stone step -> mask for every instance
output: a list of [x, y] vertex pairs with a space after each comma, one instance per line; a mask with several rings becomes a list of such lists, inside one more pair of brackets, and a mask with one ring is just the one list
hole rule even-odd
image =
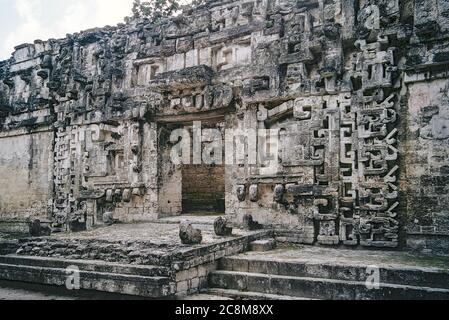
[[195, 301], [220, 301], [235, 300], [233, 299], [228, 297], [206, 292], [203, 293], [195, 294], [194, 295], [190, 295], [180, 300]]
[[53, 258], [29, 256], [8, 255], [6, 256], [0, 256], [0, 264], [6, 264], [41, 267], [58, 268], [62, 268], [64, 269], [70, 266], [76, 266], [81, 270], [107, 273], [120, 274], [143, 276], [152, 276], [165, 277], [169, 276], [169, 272], [168, 268], [159, 266], [145, 265], [137, 265], [113, 263], [95, 260], [73, 260], [58, 258]]
[[263, 252], [270, 251], [275, 249], [277, 244], [275, 239], [260, 239], [262, 240], [257, 240], [250, 243], [250, 250], [256, 252]]
[[215, 271], [209, 274], [209, 284], [211, 288], [227, 289], [243, 291], [311, 298], [316, 299], [345, 300], [364, 300], [371, 299], [375, 300], [390, 299], [449, 299], [449, 289], [432, 288], [393, 284], [380, 283], [378, 289], [368, 289], [365, 282], [318, 278], [271, 275], [259, 273], [254, 273], [230, 271]]
[[205, 291], [206, 294], [213, 296], [224, 297], [228, 298], [232, 300], [312, 300], [314, 299], [282, 295], [269, 294], [257, 292], [249, 292], [227, 289], [221, 289], [213, 288]]
[[[85, 265], [79, 265], [80, 290], [93, 290], [102, 292], [115, 293], [137, 296], [152, 298], [165, 298], [173, 295], [173, 287], [170, 283], [169, 277], [136, 275], [118, 273], [94, 271], [96, 266], [90, 268]], [[36, 260], [37, 266], [20, 264], [19, 262], [31, 263], [33, 259], [15, 260], [11, 257], [10, 263], [4, 263], [0, 263], [0, 279], [6, 280], [57, 286], [65, 286], [69, 275], [73, 275], [73, 271], [66, 270], [66, 261], [62, 262], [61, 261], [55, 262], [53, 266], [50, 261]], [[110, 266], [103, 267], [112, 271], [131, 271], [130, 269], [126, 270], [123, 266], [114, 268]], [[7, 259], [3, 259], [3, 262], [9, 261]], [[78, 266], [75, 262], [74, 266]], [[140, 269], [138, 267], [134, 270]]]
[[[286, 276], [329, 279], [352, 281], [365, 282], [369, 276], [373, 274], [373, 267], [362, 265], [346, 263], [320, 262], [311, 262], [296, 259], [291, 261], [284, 259], [271, 260], [261, 257], [248, 257], [242, 256], [227, 257], [220, 260], [219, 269], [230, 271], [257, 273]], [[401, 266], [379, 266], [378, 269], [381, 283], [428, 287], [449, 289], [449, 270], [436, 268]]]

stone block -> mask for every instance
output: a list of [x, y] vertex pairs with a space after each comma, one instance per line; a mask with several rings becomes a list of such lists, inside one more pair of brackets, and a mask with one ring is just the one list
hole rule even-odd
[[262, 239], [264, 240], [259, 240], [251, 242], [250, 245], [250, 249], [251, 251], [262, 252], [274, 250], [276, 248], [277, 244], [275, 239]]
[[202, 235], [201, 230], [197, 229], [194, 228], [191, 223], [187, 221], [183, 221], [180, 226], [180, 231], [179, 235], [181, 239], [182, 244], [191, 245], [196, 245], [201, 243], [203, 238], [202, 239]]

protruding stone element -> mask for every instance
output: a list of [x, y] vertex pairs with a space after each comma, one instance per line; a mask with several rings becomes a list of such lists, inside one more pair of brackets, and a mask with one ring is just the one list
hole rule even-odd
[[275, 186], [274, 193], [274, 201], [278, 203], [281, 203], [283, 199], [284, 191], [285, 193], [285, 187], [281, 184], [279, 184]]
[[123, 192], [122, 198], [124, 202], [130, 202], [131, 200], [131, 190], [129, 189], [125, 189]]
[[183, 221], [180, 226], [180, 232], [179, 234], [182, 244], [189, 245], [194, 245], [201, 244], [202, 240], [203, 239], [201, 230], [197, 229], [194, 228], [192, 224], [188, 221]]
[[116, 189], [114, 192], [113, 198], [115, 202], [120, 202], [122, 199], [122, 190], [120, 189]]
[[260, 240], [254, 241], [250, 243], [250, 249], [251, 251], [260, 252], [264, 252], [273, 250], [276, 248], [277, 244], [275, 239], [264, 239]]
[[257, 202], [259, 198], [258, 189], [258, 185], [256, 184], [254, 184], [250, 186], [249, 191], [249, 198], [251, 202]]
[[41, 236], [40, 235], [40, 220], [33, 220], [35, 221], [30, 221], [28, 222], [29, 228], [29, 232], [30, 236], [35, 237]]
[[103, 223], [108, 226], [113, 225], [115, 223], [114, 216], [112, 211], [108, 211], [103, 214]]
[[48, 70], [44, 69], [40, 70], [37, 73], [37, 75], [43, 79], [47, 79], [49, 75], [49, 74]]
[[252, 215], [248, 214], [246, 214], [243, 218], [243, 225], [244, 229], [251, 231], [255, 230], [259, 230], [263, 228], [264, 227], [253, 219]]
[[237, 188], [237, 197], [240, 202], [241, 202], [245, 201], [246, 197], [246, 186], [244, 185], [238, 185]]
[[226, 218], [222, 217], [220, 217], [216, 219], [214, 223], [214, 230], [216, 235], [221, 236], [228, 236], [232, 235], [232, 231], [233, 229], [230, 225], [229, 227], [229, 222]]
[[112, 202], [113, 200], [113, 194], [114, 194], [112, 189], [108, 189], [106, 192], [106, 201], [108, 202]]
[[132, 193], [132, 195], [137, 196], [142, 196], [142, 189], [140, 188], [133, 188]]

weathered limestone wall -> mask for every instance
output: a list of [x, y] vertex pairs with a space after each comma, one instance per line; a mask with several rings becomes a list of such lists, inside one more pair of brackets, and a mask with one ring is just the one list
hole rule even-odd
[[159, 208], [161, 216], [174, 216], [179, 215], [183, 212], [182, 203], [182, 167], [179, 165], [175, 165], [171, 160], [171, 148], [173, 145], [169, 143], [170, 139], [171, 130], [177, 127], [172, 127], [160, 126], [158, 134], [158, 161], [159, 173], [158, 177], [159, 195]]
[[408, 87], [409, 95], [407, 119], [407, 140], [404, 145], [405, 149], [406, 178], [403, 182], [403, 186], [407, 200], [407, 230], [409, 234], [407, 241], [409, 245], [417, 249], [432, 250], [437, 248], [443, 252], [448, 248], [447, 240], [444, 236], [449, 230], [449, 102], [447, 94], [449, 83], [447, 79], [435, 79], [437, 80], [413, 83]]
[[[206, 5], [155, 25], [145, 20], [81, 32], [58, 40], [39, 41], [17, 47], [11, 59], [0, 63], [0, 131], [3, 136], [21, 129], [32, 135], [43, 128], [50, 128], [54, 141], [48, 143], [54, 154], [51, 165], [43, 157], [37, 167], [47, 166], [54, 177], [51, 208], [53, 227], [75, 230], [102, 223], [104, 212], [113, 212], [116, 219], [127, 221], [145, 220], [182, 213], [183, 186], [182, 165], [172, 164], [170, 135], [173, 129], [192, 126], [192, 122], [201, 121], [208, 128], [218, 128], [226, 135], [227, 130], [264, 130], [273, 134], [276, 139], [262, 136], [237, 138], [225, 155], [235, 165], [225, 165], [225, 212], [239, 222], [248, 212], [261, 223], [275, 227], [286, 234], [294, 234], [298, 242], [313, 244], [382, 247], [408, 246], [431, 251], [447, 251], [449, 234], [448, 201], [448, 144], [449, 0], [334, 0], [272, 0], [212, 1]], [[7, 139], [0, 139], [0, 150], [16, 150]], [[203, 132], [201, 150], [208, 150], [209, 135]], [[257, 152], [257, 162], [251, 162], [251, 151]], [[19, 194], [7, 204], [21, 202]], [[11, 194], [0, 185], [0, 194]], [[33, 178], [33, 186], [43, 179]]]
[[0, 184], [1, 188], [0, 203], [0, 230], [11, 231], [19, 231], [27, 227], [25, 223], [26, 218], [32, 216], [41, 219], [41, 221], [51, 221], [52, 215], [53, 183], [53, 175], [52, 171], [53, 153], [52, 149], [53, 143], [53, 131], [44, 131], [31, 134], [18, 133], [17, 135], [0, 136]]

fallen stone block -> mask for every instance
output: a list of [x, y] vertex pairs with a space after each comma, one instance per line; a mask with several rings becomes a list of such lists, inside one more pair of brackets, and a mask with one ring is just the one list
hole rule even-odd
[[48, 226], [44, 226], [42, 225], [40, 220], [38, 219], [31, 221], [28, 222], [29, 228], [29, 232], [30, 236], [34, 237], [49, 236], [51, 235], [51, 228]]
[[195, 229], [191, 223], [187, 221], [185, 221], [181, 223], [180, 228], [180, 232], [179, 234], [182, 244], [190, 245], [194, 245], [199, 244], [202, 242], [202, 234], [201, 230], [197, 229]]
[[263, 225], [260, 224], [253, 219], [252, 215], [248, 214], [246, 214], [243, 218], [243, 228], [250, 231], [263, 229]]
[[274, 250], [276, 248], [277, 244], [275, 239], [264, 239], [260, 240], [254, 241], [250, 243], [250, 249], [251, 251], [262, 252]]
[[113, 215], [113, 212], [105, 212], [103, 215], [103, 221], [105, 225], [109, 226], [114, 224], [115, 222]]
[[216, 219], [214, 223], [214, 230], [216, 235], [219, 236], [228, 236], [232, 235], [232, 231], [233, 229], [230, 225], [229, 227], [229, 222], [226, 218], [222, 217], [220, 217]]

